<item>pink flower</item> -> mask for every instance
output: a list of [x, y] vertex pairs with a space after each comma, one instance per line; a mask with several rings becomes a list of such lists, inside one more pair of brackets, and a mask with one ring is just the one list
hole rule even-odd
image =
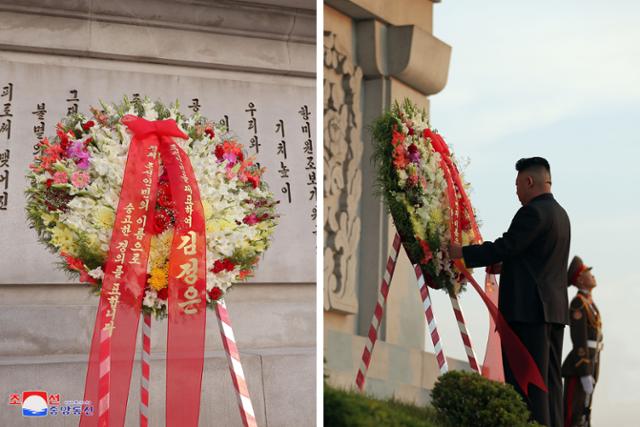
[[68, 182], [68, 177], [66, 172], [62, 171], [59, 171], [53, 174], [53, 183], [56, 184], [64, 184]]
[[85, 172], [81, 172], [77, 171], [72, 174], [71, 181], [74, 186], [78, 188], [82, 188], [86, 186], [88, 184], [89, 180], [89, 175]]
[[78, 140], [73, 142], [67, 150], [67, 155], [75, 161], [77, 165], [80, 169], [87, 169], [89, 166], [89, 160], [90, 156], [85, 146], [84, 141]]

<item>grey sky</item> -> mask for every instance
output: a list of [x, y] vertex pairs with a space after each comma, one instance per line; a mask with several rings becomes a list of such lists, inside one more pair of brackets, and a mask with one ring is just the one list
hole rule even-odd
[[[515, 163], [519, 158], [537, 155], [548, 158], [552, 168], [554, 194], [569, 213], [572, 223], [571, 256], [578, 254], [591, 266], [599, 284], [593, 296], [603, 315], [605, 346], [602, 358], [601, 377], [595, 392], [593, 420], [596, 425], [636, 426], [640, 401], [640, 345], [637, 325], [640, 321], [640, 274], [637, 267], [636, 242], [640, 233], [638, 221], [640, 175], [638, 165], [640, 155], [640, 1], [558, 1], [543, 0], [535, 2], [447, 0], [435, 6], [434, 34], [453, 47], [448, 84], [442, 93], [431, 98], [431, 123], [443, 134], [458, 156], [470, 158], [465, 176], [473, 185], [472, 199], [482, 222], [481, 230], [485, 239], [493, 240], [506, 230], [519, 205], [515, 193]], [[463, 294], [462, 303], [478, 357], [483, 358], [488, 325], [486, 310], [473, 290]], [[441, 292], [434, 292], [434, 306], [448, 356], [466, 358], [447, 298]], [[564, 356], [570, 350], [568, 327], [565, 332]], [[570, 299], [575, 293], [575, 288], [570, 288]]]

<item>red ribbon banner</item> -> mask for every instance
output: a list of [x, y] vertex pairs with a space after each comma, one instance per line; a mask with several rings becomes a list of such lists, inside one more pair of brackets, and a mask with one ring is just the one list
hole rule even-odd
[[[458, 259], [453, 261], [457, 268], [473, 286], [484, 302], [495, 324], [496, 329], [500, 336], [507, 361], [523, 393], [528, 396], [528, 384], [534, 385], [547, 393], [547, 388], [537, 365], [525, 346], [509, 326], [497, 307], [485, 293], [465, 266], [462, 260]], [[451, 241], [460, 244], [461, 237], [463, 213], [467, 213], [474, 235], [474, 241], [479, 244], [482, 240], [472, 207], [463, 185], [459, 172], [453, 162], [446, 144], [440, 135], [426, 129], [423, 137], [431, 139], [432, 148], [441, 155], [441, 165], [447, 184], [447, 194], [450, 210], [450, 222]], [[456, 197], [456, 188], [460, 197]]]
[[198, 426], [203, 362], [206, 313], [206, 249], [204, 217], [197, 182], [188, 157], [172, 138], [188, 139], [173, 120], [150, 121], [131, 115], [122, 117], [122, 123], [128, 127], [133, 136], [130, 146], [107, 260], [91, 347], [86, 380], [84, 401], [93, 405], [95, 410], [93, 416], [83, 411], [80, 427], [124, 426], [138, 326], [147, 275], [147, 264], [153, 226], [153, 216], [158, 177], [158, 153], [161, 158], [168, 177], [175, 206], [176, 221], [170, 255], [168, 289], [168, 327], [166, 381], [166, 426]]

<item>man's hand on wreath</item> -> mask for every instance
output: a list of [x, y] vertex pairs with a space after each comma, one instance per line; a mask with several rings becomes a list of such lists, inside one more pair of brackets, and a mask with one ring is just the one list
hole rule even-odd
[[451, 243], [453, 244], [449, 244], [448, 251], [449, 249], [449, 258], [451, 259], [455, 259], [462, 258], [463, 255], [462, 250], [462, 246], [455, 244]]

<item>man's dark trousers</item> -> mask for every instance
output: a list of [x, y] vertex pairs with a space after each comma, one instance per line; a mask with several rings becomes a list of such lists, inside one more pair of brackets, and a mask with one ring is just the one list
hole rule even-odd
[[503, 360], [505, 375], [505, 381], [510, 384], [519, 392], [531, 411], [533, 419], [543, 425], [553, 427], [563, 427], [562, 379], [560, 375], [564, 329], [564, 324], [542, 323], [509, 322], [510, 326], [521, 340], [535, 361], [547, 386], [549, 394], [532, 385], [528, 388], [528, 397], [524, 395], [509, 367], [506, 356], [503, 350]]

